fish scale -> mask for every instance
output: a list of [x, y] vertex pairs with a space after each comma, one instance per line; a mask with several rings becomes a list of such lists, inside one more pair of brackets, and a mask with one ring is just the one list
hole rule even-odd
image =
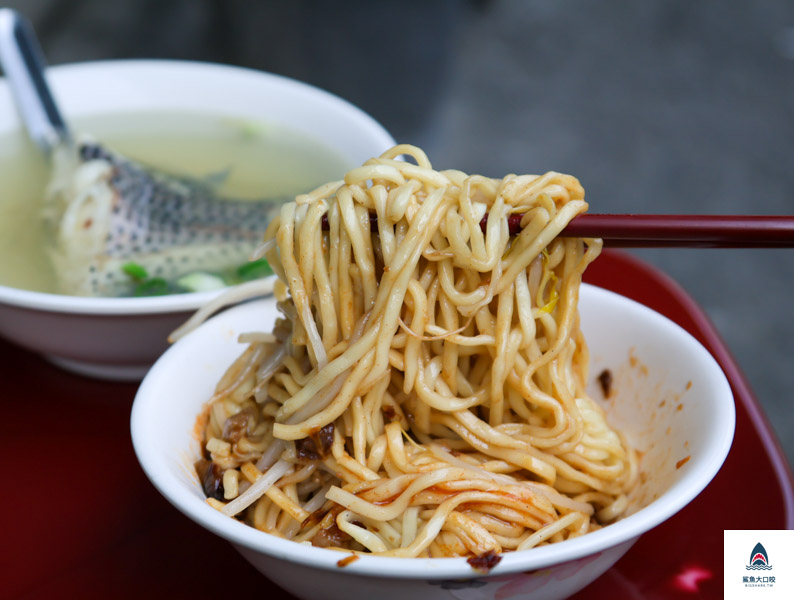
[[[197, 271], [219, 273], [244, 264], [260, 240], [275, 209], [287, 198], [244, 200], [218, 196], [212, 185], [201, 180], [169, 174], [126, 158], [95, 142], [82, 142], [77, 147], [78, 161], [69, 174], [70, 184], [60, 186], [60, 219], [72, 203], [80, 202], [81, 216], [71, 230], [60, 227], [51, 255], [55, 264], [60, 292], [79, 295], [120, 296], [132, 294], [136, 283], [122, 270], [125, 264], [133, 262], [144, 268], [150, 277], [159, 277], [171, 282], [186, 274]], [[110, 198], [110, 211], [100, 211], [102, 197]], [[103, 241], [97, 241], [93, 227], [107, 232]], [[90, 251], [86, 252], [86, 244], [93, 235]]]

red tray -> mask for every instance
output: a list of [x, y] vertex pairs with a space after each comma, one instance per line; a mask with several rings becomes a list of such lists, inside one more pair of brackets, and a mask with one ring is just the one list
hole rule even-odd
[[[170, 506], [149, 483], [135, 460], [129, 433], [129, 416], [136, 385], [96, 381], [66, 373], [32, 354], [0, 341], [3, 417], [0, 421], [0, 454], [4, 463], [0, 501], [0, 598], [118, 598], [167, 597], [174, 599], [219, 598], [233, 588], [274, 600], [288, 597], [247, 564], [229, 544], [200, 528]], [[723, 529], [794, 529], [794, 485], [785, 458], [743, 375], [705, 314], [674, 282], [646, 264], [623, 253], [607, 252], [587, 270], [587, 280], [642, 302], [681, 324], [714, 354], [731, 383], [736, 400], [737, 422], [733, 447], [721, 471], [699, 497], [677, 515], [647, 534], [606, 574], [574, 597], [580, 600], [596, 598], [723, 598]]]

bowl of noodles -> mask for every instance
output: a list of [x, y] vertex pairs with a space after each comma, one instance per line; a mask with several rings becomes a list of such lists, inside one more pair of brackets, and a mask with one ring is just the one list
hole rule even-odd
[[[587, 208], [580, 183], [569, 175], [509, 176], [499, 180], [434, 169], [420, 149], [400, 145], [348, 172], [344, 182], [322, 187], [283, 206], [265, 234], [265, 252], [278, 277], [274, 297], [237, 306], [191, 329], [158, 360], [139, 387], [131, 417], [132, 439], [139, 462], [154, 485], [176, 508], [204, 527], [232, 543], [253, 566], [296, 597], [343, 599], [374, 593], [383, 598], [565, 598], [587, 585], [625, 554], [640, 535], [671, 517], [701, 492], [721, 467], [733, 439], [734, 409], [730, 386], [715, 360], [694, 338], [668, 319], [631, 300], [581, 282], [582, 272], [600, 254], [601, 240], [562, 237], [565, 224]], [[521, 234], [511, 236], [506, 223], [521, 213]]]
[[0, 203], [0, 335], [68, 369], [100, 378], [139, 380], [168, 344], [167, 335], [197, 309], [232, 287], [244, 285], [241, 295], [270, 292], [273, 276], [265, 259], [248, 260], [261, 241], [265, 227], [282, 203], [327, 181], [341, 178], [345, 171], [395, 143], [386, 130], [360, 109], [331, 94], [295, 80], [243, 68], [182, 61], [129, 60], [63, 65], [47, 69], [48, 82], [74, 137], [73, 143], [60, 142], [47, 157], [27, 137], [6, 81], [0, 78], [0, 181], [5, 191]]

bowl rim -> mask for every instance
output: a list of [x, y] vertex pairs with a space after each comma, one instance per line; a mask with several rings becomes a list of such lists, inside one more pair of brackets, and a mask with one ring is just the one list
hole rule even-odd
[[[194, 311], [235, 286], [229, 286], [216, 290], [201, 292], [189, 292], [160, 296], [112, 298], [108, 297], [86, 297], [26, 290], [0, 285], [0, 303], [25, 309], [67, 314], [105, 316], [164, 314]], [[262, 281], [273, 283], [275, 276], [269, 276]]]
[[[98, 77], [111, 73], [115, 76], [122, 76], [143, 71], [154, 71], [165, 73], [180, 71], [190, 76], [205, 74], [245, 78], [262, 82], [287, 90], [292, 93], [314, 97], [328, 105], [331, 110], [346, 114], [360, 122], [367, 135], [382, 145], [384, 151], [397, 143], [391, 134], [373, 117], [361, 108], [333, 93], [313, 85], [286, 76], [244, 67], [210, 62], [172, 59], [111, 59], [66, 63], [47, 67], [46, 75], [54, 89], [71, 78]], [[151, 297], [134, 297], [116, 298], [72, 296], [50, 292], [42, 292], [0, 285], [0, 303], [26, 309], [72, 314], [125, 315], [184, 312], [197, 309], [233, 286], [206, 292], [191, 292]], [[0, 94], [10, 94], [6, 79], [0, 76]], [[5, 129], [0, 120], [0, 127], [6, 133], [14, 132], [14, 128]], [[23, 128], [20, 119], [18, 127]]]
[[[488, 575], [496, 576], [544, 568], [600, 553], [623, 543], [632, 541], [676, 514], [702, 492], [721, 468], [732, 444], [735, 427], [735, 407], [731, 387], [718, 363], [705, 347], [679, 325], [648, 307], [614, 292], [583, 282], [582, 293], [617, 303], [621, 311], [638, 311], [646, 318], [664, 324], [676, 336], [691, 347], [708, 366], [709, 375], [715, 388], [715, 404], [721, 408], [715, 415], [712, 427], [714, 443], [689, 462], [691, 467], [668, 490], [645, 507], [625, 518], [600, 529], [574, 539], [529, 550], [504, 553], [500, 562]], [[172, 361], [183, 353], [195, 331], [167, 350], [155, 364], [141, 383], [133, 403], [131, 417], [131, 434], [136, 457], [150, 481], [173, 506], [198, 524], [230, 542], [268, 556], [324, 570], [339, 570], [338, 561], [350, 554], [300, 544], [265, 533], [223, 515], [188, 491], [170, 475], [167, 460], [146, 443], [146, 424], [153, 416], [152, 411], [157, 403], [155, 392], [158, 378], [164, 376]], [[464, 558], [402, 558], [359, 555], [359, 559], [344, 567], [344, 573], [384, 578], [427, 579], [467, 579], [484, 576], [474, 571]], [[259, 300], [233, 308], [202, 325], [207, 328], [215, 318], [218, 324], [235, 319], [236, 315], [254, 310], [267, 300]]]

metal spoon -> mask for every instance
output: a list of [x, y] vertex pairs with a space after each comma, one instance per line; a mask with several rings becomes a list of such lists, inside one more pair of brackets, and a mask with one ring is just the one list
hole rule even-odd
[[73, 144], [73, 138], [61, 114], [45, 79], [44, 71], [46, 64], [43, 54], [30, 22], [16, 11], [8, 8], [2, 8], [0, 12], [0, 65], [10, 85], [11, 92], [30, 137], [45, 154], [50, 155], [56, 146]]

